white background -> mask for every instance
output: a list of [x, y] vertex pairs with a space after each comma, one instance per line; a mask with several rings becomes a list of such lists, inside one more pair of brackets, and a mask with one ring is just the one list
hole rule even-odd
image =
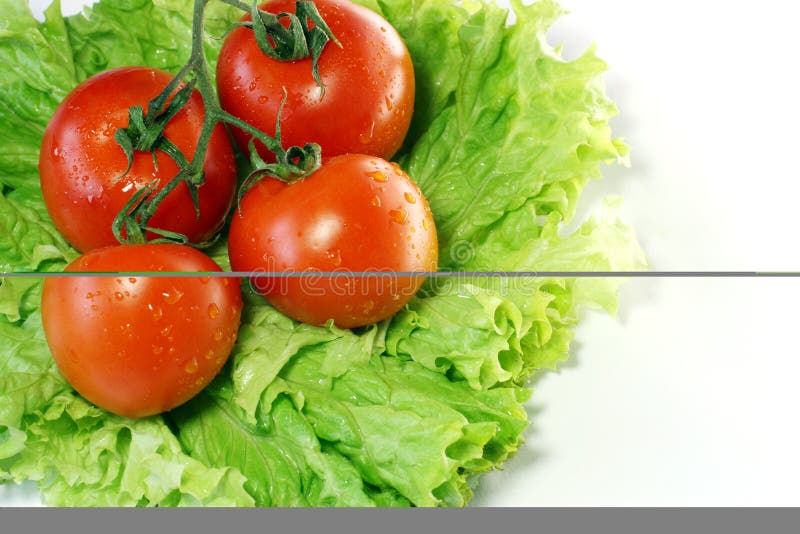
[[[486, 506], [761, 505], [800, 505], [800, 428], [798, 421], [800, 370], [796, 316], [800, 299], [800, 279], [649, 279], [631, 281], [623, 290], [618, 318], [588, 312], [577, 331], [572, 360], [559, 372], [540, 379], [529, 407], [533, 422], [526, 443], [504, 471], [483, 476], [473, 504]], [[796, 9], [787, 1], [738, 2], [674, 0], [668, 3], [631, 0], [561, 0], [570, 13], [549, 32], [552, 44], [564, 44], [566, 58], [575, 58], [593, 41], [611, 68], [605, 78], [609, 93], [621, 109], [613, 129], [633, 146], [632, 169], [606, 168], [606, 180], [590, 184], [583, 198], [579, 218], [591, 212], [605, 193], [620, 193], [627, 199], [622, 216], [635, 228], [656, 270], [800, 270], [800, 239], [798, 235], [800, 116], [796, 53], [800, 48]], [[0, 504], [18, 505], [36, 502], [30, 487], [0, 489]], [[81, 2], [62, 1], [67, 10]]]

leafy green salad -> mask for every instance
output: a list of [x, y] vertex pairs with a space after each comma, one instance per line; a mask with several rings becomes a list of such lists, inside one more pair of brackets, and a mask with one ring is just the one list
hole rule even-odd
[[[55, 367], [42, 330], [41, 277], [5, 277], [0, 286], [0, 484], [36, 480], [45, 504], [57, 506], [462, 506], [468, 503], [480, 474], [498, 468], [522, 446], [532, 374], [554, 369], [566, 358], [582, 306], [615, 311], [619, 278], [455, 277], [431, 279], [397, 316], [373, 326], [352, 330], [304, 325], [289, 318], [245, 288], [245, 305], [237, 343], [224, 370], [200, 395], [170, 413], [134, 420], [113, 415], [90, 404], [72, 389]], [[616, 113], [600, 77], [606, 66], [591, 49], [575, 61], [566, 61], [546, 41], [546, 32], [564, 11], [551, 0], [541, 0], [527, 7], [512, 1], [516, 22], [508, 26], [508, 11], [484, 0], [358, 0], [387, 19], [401, 34], [413, 59], [416, 81], [414, 118], [403, 148], [394, 159], [416, 181], [430, 204], [439, 234], [439, 269], [458, 271], [613, 271], [646, 269], [648, 264], [631, 230], [616, 217], [620, 199], [612, 198], [573, 234], [563, 232], [588, 181], [600, 177], [600, 164], [627, 161], [628, 146], [611, 135], [609, 121]], [[0, 1], [0, 273], [58, 272], [78, 255], [54, 228], [44, 206], [37, 167], [42, 134], [57, 105], [79, 82], [103, 70], [123, 65], [144, 65], [175, 72], [190, 54], [192, 11], [185, 0], [102, 0], [79, 15], [64, 18], [57, 0], [37, 22], [24, 1]], [[221, 37], [241, 13], [219, 1], [209, 4], [205, 52], [212, 64], [219, 52]], [[226, 242], [217, 243], [211, 254], [227, 268]]]

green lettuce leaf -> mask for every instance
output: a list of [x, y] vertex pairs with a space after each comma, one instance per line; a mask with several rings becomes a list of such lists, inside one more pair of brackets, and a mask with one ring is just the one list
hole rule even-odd
[[493, 292], [467, 284], [462, 284], [446, 292], [440, 291], [431, 297], [414, 299], [408, 306], [392, 319], [386, 338], [386, 354], [405, 359], [413, 359], [427, 368], [451, 375], [451, 379], [464, 378], [472, 388], [479, 390], [513, 380], [517, 381], [523, 369], [522, 351], [520, 340], [526, 332], [521, 311], [514, 303]]
[[46, 12], [46, 21], [40, 24], [30, 13], [27, 3], [10, 0], [0, 0], [0, 11], [5, 15], [0, 22], [0, 64], [3, 74], [0, 78], [0, 145], [4, 146], [0, 154], [0, 187], [25, 188], [33, 195], [42, 196], [38, 191], [38, 171], [39, 147], [42, 135], [49, 119], [58, 104], [79, 81], [75, 72], [73, 57], [69, 43], [65, 21], [60, 15], [60, 4], [56, 1]]
[[[69, 261], [77, 257], [77, 253], [73, 250], [53, 227], [46, 214], [27, 204], [24, 194], [20, 191], [12, 191], [7, 197], [0, 192], [0, 273], [23, 273], [55, 271], [61, 271]], [[41, 282], [41, 278], [17, 277], [0, 277], [0, 315], [14, 322], [24, 317], [26, 313], [38, 308], [38, 299]]]
[[375, 506], [375, 501], [368, 495], [360, 475], [353, 465], [336, 452], [323, 448], [311, 425], [296, 409], [288, 398], [277, 399], [258, 426], [248, 424], [228, 398], [204, 394], [187, 406], [171, 414], [178, 428], [181, 442], [191, 455], [208, 464], [234, 466], [247, 477], [246, 489], [253, 497], [257, 506], [350, 506]]
[[474, 13], [458, 32], [461, 54], [454, 102], [437, 115], [403, 163], [425, 193], [435, 217], [440, 243], [440, 267], [457, 268], [464, 266], [462, 248], [491, 231], [491, 227], [506, 214], [533, 200], [538, 213], [559, 212], [566, 221], [573, 214], [578, 195], [587, 181], [600, 176], [598, 163], [622, 160], [628, 151], [623, 143], [610, 137], [608, 122], [617, 110], [604, 94], [600, 76], [606, 65], [591, 50], [575, 61], [565, 62], [544, 38], [546, 30], [563, 12], [553, 1], [543, 0], [528, 6], [514, 4], [518, 23], [506, 29], [507, 12], [489, 3]]
[[14, 457], [24, 450], [27, 437], [24, 427], [25, 416], [44, 408], [56, 395], [69, 390], [69, 386], [55, 370], [41, 327], [41, 315], [36, 311], [20, 324], [15, 325], [0, 317], [0, 397], [3, 401], [0, 405], [0, 482], [8, 477], [8, 467]]
[[[354, 490], [353, 473], [365, 485], [354, 494], [331, 489], [326, 496], [339, 495], [338, 504], [375, 502], [375, 490], [384, 496], [395, 493], [417, 506], [463, 505], [472, 494], [465, 479], [472, 473], [485, 470], [515, 451], [527, 422], [521, 403], [527, 393], [509, 388], [481, 392], [423, 368], [415, 362], [382, 356], [382, 333], [375, 327], [359, 335], [349, 331], [297, 324], [270, 307], [263, 305], [250, 308], [232, 359], [231, 383], [222, 399], [233, 401], [233, 408], [218, 399], [192, 402], [186, 410], [178, 410], [177, 424], [184, 446], [213, 464], [233, 466], [263, 485], [252, 491], [259, 504], [296, 505], [330, 505], [332, 500], [312, 501], [296, 488], [315, 484], [321, 459], [338, 469], [326, 468], [326, 483]], [[240, 435], [231, 448], [229, 437], [232, 427]], [[292, 425], [293, 432], [281, 434], [281, 425]], [[285, 468], [286, 457], [291, 459], [294, 469]], [[348, 467], [339, 466], [345, 459]]]
[[32, 272], [39, 271], [42, 264], [49, 261], [55, 261], [63, 264], [70, 259], [76, 257], [74, 253], [48, 220], [44, 219], [40, 213], [17, 202], [12, 198], [0, 194], [0, 272]]
[[[100, 2], [85, 10], [84, 14], [66, 19], [67, 30], [77, 77], [82, 80], [100, 71], [121, 66], [134, 65], [146, 65], [175, 73], [190, 56], [191, 46], [192, 6], [184, 0], [129, 0], [124, 2]], [[219, 38], [225, 34], [231, 22], [241, 15], [241, 11], [220, 2], [212, 2], [206, 12], [206, 57], [214, 66], [222, 43]]]
[[245, 479], [238, 471], [228, 468], [210, 468], [184, 453], [176, 437], [160, 417], [132, 420], [113, 416], [91, 405], [73, 393], [58, 395], [26, 428], [28, 439], [24, 449], [10, 468], [10, 476], [17, 481], [27, 479], [38, 480], [46, 504], [60, 506], [80, 504], [84, 506], [246, 506], [254, 502], [244, 488]]

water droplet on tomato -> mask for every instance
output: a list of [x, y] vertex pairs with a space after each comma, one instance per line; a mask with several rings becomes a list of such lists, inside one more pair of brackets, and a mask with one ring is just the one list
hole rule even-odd
[[392, 103], [392, 102], [388, 96], [386, 97], [385, 98], [385, 103], [388, 111], [391, 111], [393, 106]]
[[415, 204], [416, 203], [416, 199], [411, 193], [407, 192], [404, 195], [405, 200], [409, 203], [411, 204]]
[[375, 207], [381, 207], [381, 201], [380, 197], [376, 195], [371, 201], [371, 205]]
[[163, 311], [161, 307], [156, 305], [150, 304], [148, 304], [147, 307], [151, 314], [151, 316], [155, 321], [160, 320], [163, 316]]
[[429, 227], [427, 219], [423, 219], [422, 224], [422, 226], [424, 230], [428, 230]]
[[215, 303], [211, 303], [208, 307], [208, 314], [209, 318], [214, 319], [218, 317], [220, 312], [219, 308]]
[[222, 340], [223, 336], [223, 333], [221, 329], [219, 328], [218, 328], [214, 331], [213, 338], [215, 341], [219, 341]]
[[403, 208], [397, 210], [390, 210], [389, 214], [392, 220], [393, 221], [399, 224], [405, 224], [407, 221], [408, 215], [407, 211]]
[[255, 91], [257, 87], [257, 83], [254, 81], [252, 81], [249, 85], [249, 90], [251, 91]]
[[328, 259], [332, 262], [333, 266], [336, 267], [340, 266], [342, 262], [340, 249], [335, 249], [337, 250], [331, 251], [332, 250], [327, 251], [327, 255]]
[[199, 365], [196, 359], [197, 358], [193, 358], [188, 362], [187, 362], [184, 368], [185, 372], [188, 374], [193, 374], [197, 372], [199, 368]]
[[370, 127], [369, 131], [361, 133], [359, 139], [362, 144], [368, 144], [372, 141], [374, 134], [375, 124], [373, 120]]
[[387, 177], [383, 172], [379, 171], [368, 172], [367, 174], [371, 179], [377, 182], [384, 183], [388, 181]]
[[258, 102], [261, 104], [266, 104], [269, 100], [269, 98], [267, 96], [263, 95], [258, 98]]
[[97, 310], [98, 312], [98, 306], [94, 304], [91, 305], [91, 310], [96, 312]]
[[137, 279], [133, 277], [131, 277], [127, 279], [130, 284], [135, 284], [137, 283]]
[[174, 287], [169, 291], [162, 292], [162, 295], [166, 303], [173, 305], [180, 301], [183, 296], [183, 292]]
[[154, 345], [152, 348], [152, 352], [154, 355], [158, 355], [162, 353], [164, 349], [163, 350], [163, 346], [158, 346]]
[[115, 299], [120, 301], [124, 299], [124, 295], [120, 292], [115, 292], [114, 295]]
[[200, 283], [204, 285], [207, 285], [210, 281], [210, 277], [206, 276], [200, 278]]
[[213, 359], [215, 355], [213, 350], [209, 350], [205, 355], [205, 359], [210, 361], [211, 360]]

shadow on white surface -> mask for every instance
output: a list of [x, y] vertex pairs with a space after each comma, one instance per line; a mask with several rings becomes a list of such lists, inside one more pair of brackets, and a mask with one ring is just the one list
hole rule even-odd
[[11, 483], [0, 484], [0, 505], [3, 507], [40, 507], [42, 506], [37, 487], [34, 482], [25, 482], [19, 485]]

